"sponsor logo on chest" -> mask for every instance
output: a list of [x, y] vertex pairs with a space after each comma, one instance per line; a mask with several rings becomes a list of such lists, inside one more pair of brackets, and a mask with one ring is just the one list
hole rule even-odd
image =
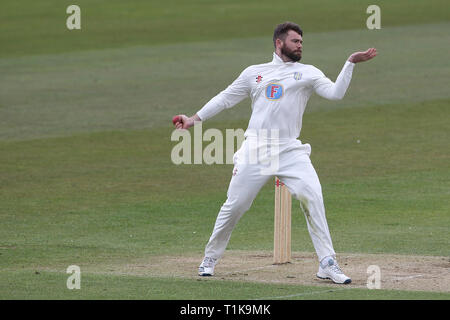
[[267, 99], [272, 100], [277, 100], [279, 99], [283, 96], [283, 92], [284, 90], [282, 85], [278, 83], [269, 83], [266, 88], [265, 93]]

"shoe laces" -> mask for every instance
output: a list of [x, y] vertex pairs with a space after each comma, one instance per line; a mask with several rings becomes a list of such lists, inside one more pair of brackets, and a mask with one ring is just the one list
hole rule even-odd
[[343, 274], [343, 273], [338, 264], [336, 260], [330, 258], [327, 263], [325, 267], [323, 268], [328, 268], [333, 272], [337, 274]]
[[203, 266], [206, 267], [213, 267], [215, 264], [217, 259], [216, 259], [209, 257], [205, 257], [203, 261]]
[[333, 261], [333, 263], [331, 266], [330, 264], [328, 265], [329, 267], [334, 273], [339, 274], [343, 274], [343, 273], [336, 261]]

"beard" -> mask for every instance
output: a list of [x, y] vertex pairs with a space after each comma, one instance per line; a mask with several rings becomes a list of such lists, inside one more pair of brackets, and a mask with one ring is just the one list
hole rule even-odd
[[301, 58], [301, 54], [300, 52], [296, 52], [287, 48], [284, 44], [283, 47], [281, 49], [281, 53], [290, 59], [294, 62], [296, 62], [300, 60]]

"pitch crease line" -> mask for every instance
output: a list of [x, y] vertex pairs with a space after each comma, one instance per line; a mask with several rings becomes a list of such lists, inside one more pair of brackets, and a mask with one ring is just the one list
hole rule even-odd
[[341, 288], [337, 289], [331, 289], [316, 291], [302, 293], [289, 295], [282, 296], [268, 297], [259, 298], [251, 299], [249, 300], [263, 300], [280, 299], [293, 297], [304, 296], [318, 293], [329, 292], [333, 292], [338, 291], [347, 290], [350, 288]]

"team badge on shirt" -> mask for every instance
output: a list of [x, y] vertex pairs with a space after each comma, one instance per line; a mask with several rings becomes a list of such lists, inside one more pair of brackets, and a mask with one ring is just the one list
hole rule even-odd
[[259, 74], [256, 78], [256, 83], [260, 83], [262, 81], [263, 77], [260, 75]]
[[266, 97], [270, 100], [277, 100], [281, 98], [283, 94], [283, 88], [281, 84], [274, 83], [270, 83], [266, 88]]
[[293, 77], [294, 77], [295, 80], [301, 80], [302, 76], [303, 75], [299, 72], [295, 72]]

